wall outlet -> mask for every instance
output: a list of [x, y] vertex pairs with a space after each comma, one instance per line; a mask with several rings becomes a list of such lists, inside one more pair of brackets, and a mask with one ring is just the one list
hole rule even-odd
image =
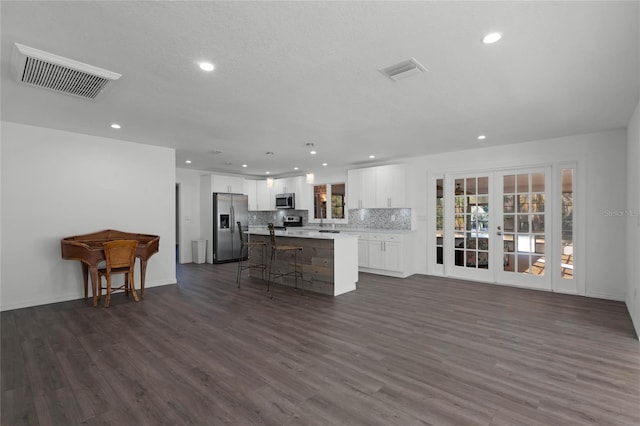
[[276, 220], [277, 219], [277, 215], [273, 215], [273, 219]]
[[396, 220], [396, 215], [394, 214], [391, 215], [391, 220], [392, 222]]
[[253, 220], [256, 220], [257, 219], [257, 215], [253, 215]]

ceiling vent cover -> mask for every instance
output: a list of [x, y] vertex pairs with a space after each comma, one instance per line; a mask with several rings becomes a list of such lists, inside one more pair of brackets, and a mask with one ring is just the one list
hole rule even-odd
[[18, 81], [30, 85], [44, 88], [86, 99], [95, 99], [105, 88], [109, 82], [120, 78], [121, 74], [116, 73], [26, 46], [16, 43], [13, 54], [13, 64]]
[[399, 63], [385, 68], [379, 69], [379, 72], [393, 81], [395, 81], [414, 75], [427, 71], [427, 69], [414, 58], [410, 58], [409, 60], [403, 61]]

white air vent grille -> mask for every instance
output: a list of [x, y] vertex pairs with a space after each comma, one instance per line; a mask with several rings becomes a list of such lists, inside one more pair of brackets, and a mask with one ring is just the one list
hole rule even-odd
[[380, 74], [381, 73], [393, 81], [395, 81], [414, 75], [427, 71], [427, 69], [414, 58], [409, 58], [411, 59], [390, 66], [379, 70]]
[[87, 99], [95, 99], [104, 89], [108, 83], [121, 77], [119, 74], [35, 49], [16, 43], [13, 60], [17, 79], [23, 83], [60, 92]]

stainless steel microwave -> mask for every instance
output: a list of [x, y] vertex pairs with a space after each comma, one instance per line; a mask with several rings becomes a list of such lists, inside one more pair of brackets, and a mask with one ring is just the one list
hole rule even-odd
[[295, 193], [285, 193], [283, 194], [276, 194], [275, 205], [277, 209], [295, 209]]

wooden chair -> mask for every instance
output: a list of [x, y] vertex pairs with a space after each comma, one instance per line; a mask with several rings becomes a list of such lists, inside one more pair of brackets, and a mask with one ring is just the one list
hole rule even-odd
[[[135, 257], [138, 241], [132, 240], [116, 240], [103, 243], [106, 261], [106, 267], [98, 269], [99, 283], [98, 289], [99, 293], [97, 297], [101, 298], [102, 289], [106, 289], [105, 308], [109, 308], [112, 291], [123, 290], [127, 296], [130, 290], [134, 300], [138, 302], [138, 296], [135, 290], [134, 279], [134, 273]], [[112, 274], [124, 274], [124, 284], [116, 288], [112, 288]], [[102, 287], [102, 277], [106, 277], [106, 287]]]
[[[240, 287], [241, 274], [243, 270], [254, 269], [260, 269], [262, 278], [264, 281], [264, 272], [266, 269], [266, 255], [265, 250], [267, 246], [267, 242], [251, 242], [247, 241], [242, 228], [241, 222], [237, 221], [237, 227], [241, 244], [240, 249], [240, 258], [238, 264], [237, 275], [236, 279], [238, 288]], [[251, 251], [259, 247], [261, 251], [261, 262], [251, 262]]]
[[[300, 268], [301, 268], [297, 261], [297, 253], [303, 250], [303, 246], [285, 245], [278, 245], [276, 242], [274, 224], [269, 222], [268, 227], [270, 235], [271, 245], [271, 253], [268, 276], [267, 291], [270, 292], [270, 287], [271, 281], [275, 278], [293, 276], [295, 280], [295, 288], [298, 288], [298, 278], [303, 282], [303, 273]], [[285, 252], [293, 253], [293, 262], [291, 265], [293, 269], [286, 272], [273, 272], [273, 266], [277, 259], [277, 254], [287, 253]], [[304, 292], [303, 285], [301, 285], [302, 292]]]

